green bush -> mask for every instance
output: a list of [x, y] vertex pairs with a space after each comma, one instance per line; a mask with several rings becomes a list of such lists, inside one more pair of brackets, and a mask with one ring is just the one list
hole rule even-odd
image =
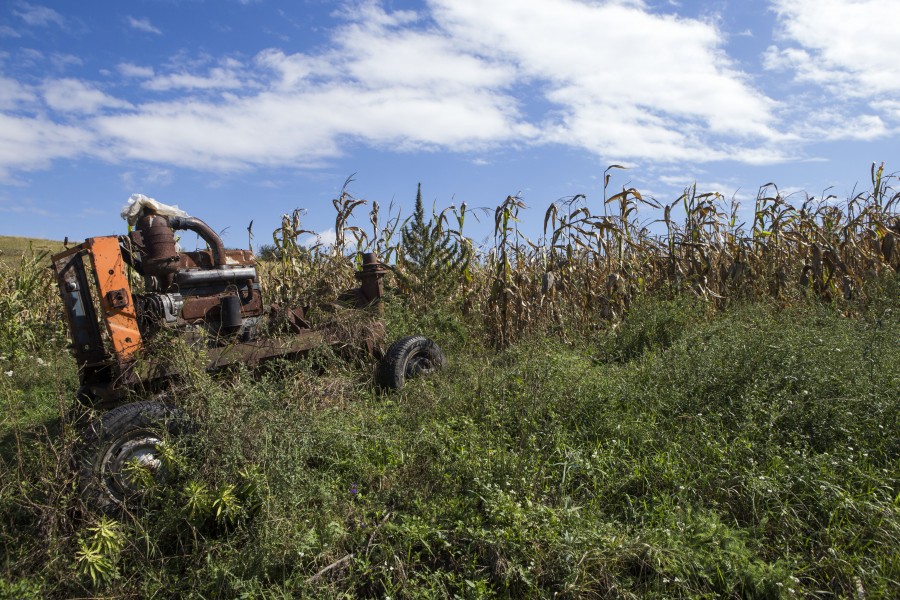
[[611, 343], [607, 343], [608, 348], [607, 353], [617, 360], [631, 360], [650, 350], [659, 350], [668, 348], [682, 337], [689, 328], [700, 321], [707, 312], [705, 305], [697, 299], [685, 296], [681, 296], [674, 299], [657, 299], [650, 297], [642, 297], [628, 311], [623, 321], [616, 327]]

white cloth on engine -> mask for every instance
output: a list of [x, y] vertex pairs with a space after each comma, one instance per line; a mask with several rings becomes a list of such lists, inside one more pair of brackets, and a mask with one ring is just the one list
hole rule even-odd
[[164, 216], [168, 216], [189, 217], [187, 213], [176, 206], [167, 205], [141, 194], [132, 194], [121, 210], [121, 217], [127, 221], [130, 226], [135, 226], [137, 222], [144, 213], [145, 207], [150, 209], [156, 214]]

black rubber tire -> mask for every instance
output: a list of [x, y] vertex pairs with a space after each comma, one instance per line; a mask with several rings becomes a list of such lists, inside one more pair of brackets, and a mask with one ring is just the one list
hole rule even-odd
[[443, 370], [447, 365], [447, 358], [439, 346], [430, 339], [420, 335], [403, 337], [390, 345], [380, 363], [378, 374], [378, 385], [384, 389], [396, 390], [401, 388], [407, 380], [420, 376], [434, 373]]
[[157, 483], [170, 481], [172, 474], [167, 472], [153, 453], [159, 441], [176, 438], [194, 430], [193, 424], [179, 408], [159, 401], [144, 401], [125, 404], [107, 412], [90, 424], [83, 432], [81, 442], [75, 453], [75, 464], [77, 471], [80, 497], [86, 509], [118, 518], [139, 511], [143, 492], [135, 487], [121, 468], [128, 461], [135, 460], [150, 468]]

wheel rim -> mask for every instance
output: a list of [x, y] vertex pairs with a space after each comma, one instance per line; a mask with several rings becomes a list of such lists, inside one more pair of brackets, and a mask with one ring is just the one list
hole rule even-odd
[[117, 438], [104, 455], [101, 464], [101, 478], [107, 490], [114, 499], [120, 501], [147, 491], [156, 484], [164, 481], [167, 474], [159, 449], [162, 441], [158, 432], [147, 430], [136, 430]]
[[423, 374], [427, 374], [432, 372], [435, 370], [435, 366], [430, 356], [425, 353], [416, 353], [409, 357], [404, 374], [406, 378], [413, 378]]

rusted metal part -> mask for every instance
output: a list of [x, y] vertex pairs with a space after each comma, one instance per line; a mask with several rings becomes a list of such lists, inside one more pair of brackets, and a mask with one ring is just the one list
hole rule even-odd
[[305, 320], [305, 310], [301, 307], [289, 308], [283, 307], [277, 304], [271, 304], [268, 308], [268, 317], [271, 329], [275, 331], [281, 330], [290, 333], [300, 333], [311, 328], [310, 323]]
[[215, 370], [238, 363], [249, 366], [255, 366], [266, 360], [278, 357], [287, 357], [301, 353], [323, 345], [325, 341], [324, 335], [317, 331], [307, 330], [298, 333], [291, 337], [283, 340], [277, 339], [268, 339], [250, 342], [235, 343], [207, 350], [208, 365], [206, 369]]
[[384, 322], [371, 312], [344, 308], [336, 307], [330, 320], [320, 325], [317, 330], [322, 331], [328, 344], [337, 347], [355, 352], [362, 351], [366, 354], [378, 358], [382, 357], [385, 348], [386, 332]]
[[224, 246], [221, 239], [211, 227], [201, 220], [193, 217], [180, 217], [174, 216], [168, 218], [169, 225], [176, 230], [188, 230], [196, 232], [210, 247], [212, 251], [214, 266], [218, 267], [227, 265], [226, 254]]
[[[190, 323], [210, 319], [220, 319], [220, 313], [221, 299], [226, 296], [234, 295], [234, 291], [202, 296], [184, 296], [181, 312], [181, 318]], [[251, 287], [243, 291], [240, 308], [241, 315], [245, 317], [257, 316], [263, 313], [262, 297], [259, 291]]]
[[52, 261], [64, 308], [65, 317], [68, 324], [72, 343], [71, 347], [78, 366], [100, 362], [108, 358], [104, 349], [100, 330], [97, 323], [97, 318], [84, 261], [87, 251], [83, 244], [53, 256]]
[[136, 231], [140, 236], [132, 236], [132, 241], [142, 248], [142, 267], [146, 275], [161, 277], [173, 274], [177, 271], [178, 255], [173, 231], [165, 217], [152, 214], [146, 214], [138, 220]]
[[110, 306], [114, 308], [125, 308], [128, 304], [128, 291], [123, 288], [120, 289], [107, 291], [106, 299]]
[[[119, 362], [128, 361], [141, 345], [141, 336], [138, 326], [136, 311], [132, 299], [117, 236], [107, 236], [88, 239], [85, 244], [89, 248], [100, 301], [100, 308], [116, 358]], [[125, 302], [113, 304], [111, 299], [123, 298]]]
[[354, 274], [356, 278], [360, 281], [359, 295], [356, 307], [363, 308], [379, 301], [383, 294], [383, 279], [387, 271], [383, 264], [380, 262], [376, 253], [372, 252], [363, 254], [362, 269]]

